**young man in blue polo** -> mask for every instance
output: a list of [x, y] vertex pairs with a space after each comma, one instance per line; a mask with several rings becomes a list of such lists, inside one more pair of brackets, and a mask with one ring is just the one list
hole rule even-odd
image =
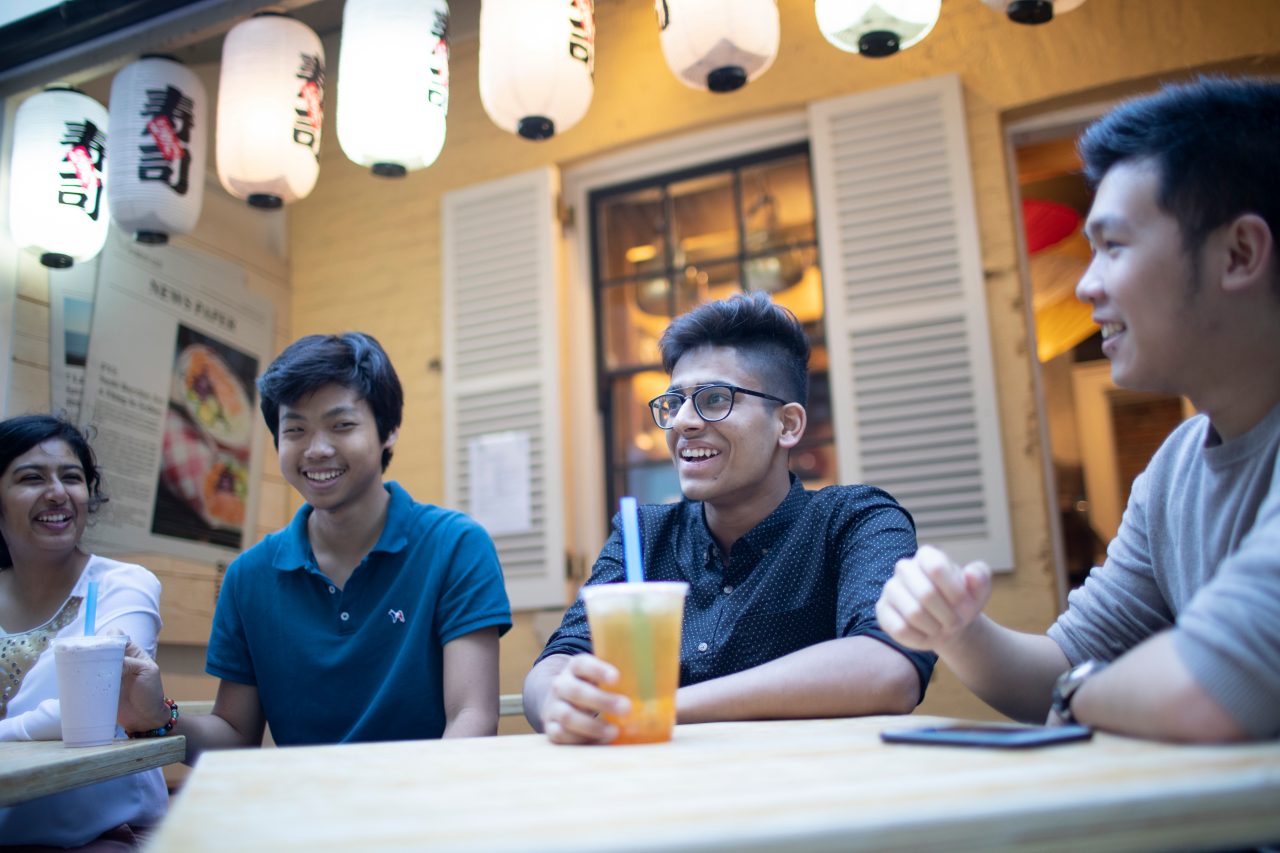
[[498, 639], [512, 622], [498, 559], [491, 539], [477, 523], [461, 513], [415, 502], [398, 483], [381, 481], [397, 438], [403, 406], [402, 385], [379, 342], [362, 333], [303, 337], [284, 350], [258, 381], [263, 414], [275, 440], [283, 475], [306, 501], [288, 527], [267, 537], [232, 563], [222, 584], [207, 655], [207, 672], [222, 679], [211, 715], [178, 717], [163, 697], [158, 670], [147, 660], [131, 663], [127, 693], [136, 727], [146, 733], [172, 731], [187, 736], [189, 764], [205, 749], [261, 744], [265, 724], [279, 745], [494, 735], [498, 718]]

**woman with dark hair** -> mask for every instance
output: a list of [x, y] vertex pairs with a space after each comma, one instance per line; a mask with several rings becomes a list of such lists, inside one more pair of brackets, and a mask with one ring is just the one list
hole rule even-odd
[[[48, 415], [27, 415], [0, 421], [0, 740], [55, 740], [62, 737], [52, 642], [57, 637], [85, 634], [84, 600], [90, 581], [99, 583], [96, 633], [124, 633], [137, 646], [154, 655], [159, 627], [159, 582], [147, 569], [87, 553], [78, 546], [89, 516], [105, 499], [93, 453], [84, 435], [70, 423]], [[132, 843], [134, 829], [153, 825], [164, 815], [168, 796], [158, 768], [0, 809], [0, 844], [74, 847], [99, 839]]]

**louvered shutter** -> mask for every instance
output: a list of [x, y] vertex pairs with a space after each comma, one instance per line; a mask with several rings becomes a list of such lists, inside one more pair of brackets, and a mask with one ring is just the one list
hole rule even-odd
[[812, 157], [825, 294], [831, 383], [841, 482], [865, 482], [887, 489], [913, 514], [921, 543], [936, 544], [960, 562], [982, 558], [998, 569], [1012, 567], [1012, 547], [981, 263], [959, 78], [949, 76], [811, 104]]
[[446, 504], [473, 514], [469, 452], [473, 442], [501, 433], [527, 434], [529, 447], [531, 528], [527, 531], [494, 534], [512, 607], [522, 609], [564, 605], [565, 573], [559, 368], [559, 316], [556, 305], [560, 235], [554, 211], [559, 175], [549, 167], [449, 193], [443, 197], [443, 359]]

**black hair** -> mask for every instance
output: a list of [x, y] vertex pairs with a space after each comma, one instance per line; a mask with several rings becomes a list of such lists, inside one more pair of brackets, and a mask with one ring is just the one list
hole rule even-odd
[[[403, 410], [402, 386], [386, 352], [375, 338], [362, 332], [349, 332], [339, 335], [308, 335], [292, 343], [274, 359], [256, 383], [261, 397], [260, 408], [278, 449], [279, 413], [281, 405], [291, 405], [326, 385], [335, 384], [351, 389], [367, 402], [374, 416], [380, 441], [384, 442], [400, 426]], [[390, 448], [384, 448], [381, 459], [382, 470], [387, 470], [392, 454]]]
[[664, 369], [670, 374], [681, 357], [691, 350], [706, 346], [731, 347], [748, 361], [751, 372], [760, 378], [765, 387], [760, 390], [803, 405], [807, 404], [810, 345], [802, 325], [791, 311], [772, 302], [766, 293], [758, 291], [736, 295], [727, 299], [702, 305], [672, 321], [658, 342]]
[[[1123, 103], [1086, 129], [1078, 144], [1088, 180], [1096, 186], [1110, 169], [1120, 163], [1150, 162], [1158, 172], [1157, 204], [1179, 222], [1185, 252], [1194, 253], [1213, 230], [1248, 212], [1265, 219], [1274, 240], [1280, 239], [1280, 158], [1275, 149], [1280, 136], [1280, 83], [1256, 78], [1201, 77], [1190, 83], [1166, 86], [1160, 93]], [[1280, 268], [1275, 279], [1280, 288]]]
[[[94, 512], [109, 499], [101, 490], [101, 473], [87, 435], [73, 424], [63, 418], [48, 414], [28, 414], [0, 421], [0, 476], [6, 473], [15, 460], [38, 445], [49, 440], [62, 440], [71, 448], [83, 468], [89, 496], [88, 512]], [[12, 567], [12, 557], [0, 534], [0, 568]]]

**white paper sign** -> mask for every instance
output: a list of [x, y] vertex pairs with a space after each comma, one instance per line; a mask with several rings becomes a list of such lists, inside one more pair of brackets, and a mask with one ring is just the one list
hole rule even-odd
[[232, 263], [174, 246], [140, 246], [113, 230], [100, 260], [81, 419], [96, 429], [95, 443], [109, 499], [84, 538], [93, 549], [104, 551], [158, 551], [212, 562], [242, 549], [256, 514], [261, 453], [254, 381], [270, 356], [273, 322], [271, 302], [247, 290], [244, 269]]
[[532, 529], [531, 504], [530, 438], [527, 432], [512, 431], [482, 435], [470, 441], [468, 446], [470, 479], [470, 515], [493, 536], [526, 532]]
[[50, 381], [51, 407], [54, 412], [62, 412], [73, 422], [79, 421], [91, 328], [98, 263], [98, 257], [61, 270], [49, 270], [50, 326]]

